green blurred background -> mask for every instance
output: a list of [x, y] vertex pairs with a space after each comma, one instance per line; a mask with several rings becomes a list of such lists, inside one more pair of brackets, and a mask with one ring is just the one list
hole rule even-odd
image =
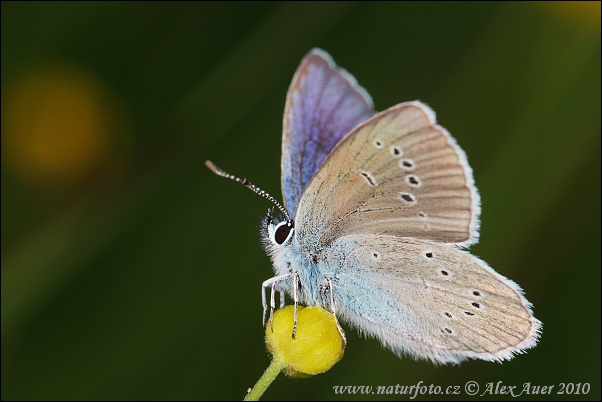
[[[378, 110], [415, 98], [428, 103], [468, 155], [483, 202], [481, 241], [471, 251], [522, 286], [544, 326], [540, 345], [504, 364], [471, 361], [451, 368], [399, 358], [349, 329], [346, 357], [326, 374], [299, 381], [280, 376], [264, 395], [265, 399], [359, 399], [367, 396], [334, 395], [333, 385], [456, 385], [502, 381], [507, 385], [554, 385], [553, 395], [522, 395], [519, 399], [600, 399], [601, 330], [600, 257], [600, 98], [600, 3], [8, 3], [2, 2], [2, 217], [2, 399], [241, 399], [269, 364], [261, 326], [260, 284], [272, 275], [271, 263], [261, 248], [255, 228], [270, 204], [242, 187], [212, 174], [202, 163], [209, 158], [227, 170], [247, 178], [280, 199], [280, 160], [282, 115], [287, 88], [303, 55], [313, 47], [323, 47], [371, 93]], [[588, 395], [556, 395], [561, 383], [590, 383]], [[417, 399], [466, 399], [463, 389], [460, 395], [418, 395]], [[410, 399], [405, 395], [372, 396], [376, 399]], [[486, 395], [473, 399], [506, 399], [502, 396]]]

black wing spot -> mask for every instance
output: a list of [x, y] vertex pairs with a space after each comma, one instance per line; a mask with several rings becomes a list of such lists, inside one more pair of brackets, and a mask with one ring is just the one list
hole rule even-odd
[[378, 182], [376, 180], [369, 172], [363, 171], [359, 173], [368, 181], [368, 182], [370, 186], [376, 187], [378, 186]]
[[416, 164], [410, 159], [401, 159], [399, 163], [400, 168], [401, 168], [404, 170], [409, 172], [415, 170], [416, 168]]
[[417, 188], [422, 186], [422, 182], [418, 176], [414, 175], [409, 175], [405, 177], [407, 183], [412, 187]]
[[403, 151], [397, 146], [391, 146], [391, 154], [395, 157], [400, 157], [403, 155]]
[[405, 202], [411, 205], [415, 205], [417, 202], [416, 198], [413, 194], [406, 192], [400, 192], [399, 194], [401, 199]]

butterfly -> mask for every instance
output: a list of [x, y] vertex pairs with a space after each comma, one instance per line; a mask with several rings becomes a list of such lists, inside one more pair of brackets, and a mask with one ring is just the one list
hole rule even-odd
[[295, 74], [286, 98], [281, 161], [284, 207], [273, 198], [249, 182], [226, 173], [210, 162], [205, 162], [214, 172], [238, 181], [275, 203], [283, 214], [274, 217], [271, 209], [261, 223], [261, 239], [273, 263], [276, 276], [263, 284], [292, 296], [295, 301], [328, 309], [367, 336], [374, 337], [399, 356], [406, 355], [440, 364], [457, 363], [470, 358], [501, 362], [536, 345], [543, 325], [534, 316], [521, 288], [463, 249], [479, 241], [480, 199], [466, 155], [446, 129], [436, 123], [435, 112], [419, 101], [401, 103], [379, 113], [375, 113], [371, 98], [349, 73], [338, 67], [327, 53], [314, 48], [303, 59]]

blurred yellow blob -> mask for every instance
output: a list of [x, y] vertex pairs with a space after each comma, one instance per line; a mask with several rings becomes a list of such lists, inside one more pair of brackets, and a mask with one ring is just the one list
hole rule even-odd
[[110, 150], [115, 123], [114, 106], [104, 87], [96, 76], [80, 68], [61, 66], [52, 66], [37, 69], [25, 73], [9, 85], [2, 95], [2, 160], [14, 174], [32, 184], [44, 187], [50, 185], [73, 185], [90, 175], [104, 160]]
[[318, 306], [305, 308], [298, 305], [298, 318], [296, 336], [292, 339], [292, 334], [294, 315], [294, 306], [288, 306], [275, 312], [273, 318], [273, 326], [268, 322], [266, 326], [266, 344], [274, 359], [278, 359], [285, 364], [284, 373], [292, 377], [305, 377], [325, 372], [343, 358], [345, 343], [338, 329], [337, 322], [333, 314]]
[[601, 1], [560, 1], [558, 2], [542, 2], [540, 5], [548, 8], [556, 14], [556, 16], [570, 22], [575, 23], [583, 27], [600, 27], [601, 15]]

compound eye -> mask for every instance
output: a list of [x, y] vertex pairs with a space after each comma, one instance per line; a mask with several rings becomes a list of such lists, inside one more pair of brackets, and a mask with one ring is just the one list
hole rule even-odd
[[286, 242], [286, 241], [289, 237], [291, 233], [293, 228], [291, 224], [287, 222], [283, 222], [277, 227], [275, 232], [274, 235], [274, 240], [275, 240], [277, 244], [281, 245]]

